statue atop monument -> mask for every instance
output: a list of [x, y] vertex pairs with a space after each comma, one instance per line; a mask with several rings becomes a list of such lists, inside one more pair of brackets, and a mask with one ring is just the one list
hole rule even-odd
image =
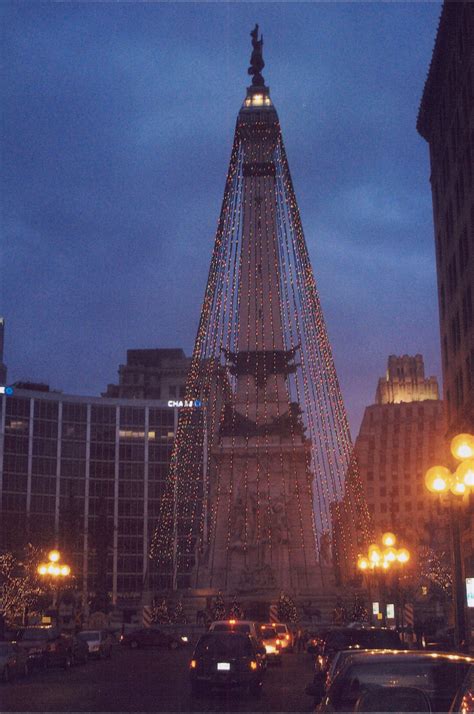
[[261, 72], [265, 65], [262, 54], [263, 44], [263, 34], [259, 40], [258, 38], [258, 31], [259, 27], [257, 23], [254, 29], [250, 34], [252, 38], [252, 45], [253, 49], [250, 61], [250, 66], [248, 69], [248, 74], [253, 76], [252, 82], [252, 86], [264, 86], [264, 79]]

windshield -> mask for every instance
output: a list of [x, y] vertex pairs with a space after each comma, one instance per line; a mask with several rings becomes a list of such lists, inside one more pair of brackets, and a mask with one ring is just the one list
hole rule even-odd
[[229, 631], [235, 632], [250, 633], [250, 626], [247, 624], [238, 624], [222, 623], [213, 627], [213, 632], [231, 632]]
[[265, 639], [272, 639], [277, 637], [277, 633], [275, 629], [273, 628], [262, 628], [261, 631], [261, 637]]
[[376, 629], [372, 630], [356, 630], [334, 631], [329, 634], [326, 641], [326, 649], [347, 649], [352, 647], [356, 647], [364, 649], [402, 649], [403, 645], [397, 632], [392, 630], [381, 630]]
[[374, 656], [373, 660], [360, 662], [355, 661], [337, 675], [334, 681], [334, 691], [333, 702], [340, 708], [352, 707], [362, 692], [375, 689], [380, 686], [403, 687], [415, 688], [424, 691], [430, 698], [434, 706], [433, 711], [447, 711], [451, 702], [467, 671], [468, 663], [460, 661], [459, 662], [425, 657], [418, 659], [411, 657], [401, 660], [395, 656], [381, 660], [378, 656]]
[[100, 632], [98, 631], [84, 631], [77, 634], [78, 638], [82, 640], [100, 640]]
[[252, 646], [248, 637], [237, 635], [213, 635], [209, 634], [202, 637], [198, 643], [195, 653], [196, 657], [208, 656], [213, 657], [226, 657], [228, 658], [246, 656], [252, 656], [253, 652]]
[[27, 628], [23, 631], [23, 640], [45, 640], [56, 637], [58, 635], [53, 629]]

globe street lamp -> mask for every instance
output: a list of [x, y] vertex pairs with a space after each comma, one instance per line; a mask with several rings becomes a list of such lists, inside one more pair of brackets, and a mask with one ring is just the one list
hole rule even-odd
[[467, 648], [469, 637], [466, 620], [461, 547], [461, 540], [459, 518], [456, 517], [456, 506], [462, 505], [462, 499], [474, 486], [474, 435], [463, 433], [454, 437], [451, 441], [450, 448], [452, 456], [460, 462], [453, 473], [446, 466], [433, 466], [425, 473], [425, 486], [432, 493], [448, 498], [453, 554], [453, 597], [455, 628], [455, 644], [458, 649]]
[[[384, 595], [381, 599], [385, 601], [384, 580], [381, 576], [397, 566], [404, 566], [410, 559], [410, 552], [405, 548], [394, 548], [397, 541], [396, 535], [391, 532], [385, 532], [382, 537], [382, 548], [376, 543], [372, 543], [369, 547], [366, 555], [360, 555], [357, 562], [357, 566], [361, 573], [367, 576], [367, 581], [369, 589], [369, 598], [371, 599], [371, 577], [374, 576], [380, 596]], [[384, 608], [386, 604], [384, 601], [381, 606]]]
[[61, 563], [61, 556], [59, 550], [53, 549], [48, 554], [48, 562], [40, 563], [37, 568], [38, 574], [43, 578], [48, 580], [53, 587], [53, 608], [56, 608], [59, 598], [59, 591], [62, 579], [70, 576], [71, 572], [70, 566], [64, 563]]

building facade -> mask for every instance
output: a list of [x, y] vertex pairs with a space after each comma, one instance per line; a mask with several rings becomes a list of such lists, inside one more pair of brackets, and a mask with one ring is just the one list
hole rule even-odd
[[[445, 437], [447, 441], [455, 434], [463, 432], [474, 433], [474, 86], [474, 4], [470, 2], [457, 2], [446, 0], [443, 7], [431, 63], [422, 98], [417, 123], [418, 132], [429, 143], [434, 227], [436, 253], [444, 399], [446, 406], [447, 430]], [[474, 572], [474, 514], [471, 497], [471, 507], [465, 510], [461, 521], [464, 576], [471, 576]]]
[[13, 394], [1, 397], [0, 448], [0, 487], [1, 509], [0, 548], [17, 550], [28, 542], [43, 547], [59, 547], [71, 565], [77, 584], [85, 599], [100, 590], [109, 592], [113, 604], [139, 601], [145, 580], [149, 590], [154, 591], [170, 586], [170, 573], [158, 568], [148, 557], [151, 537], [157, 522], [164, 485], [169, 466], [179, 411], [172, 401], [111, 399], [75, 396], [58, 393], [14, 388]]
[[160, 348], [156, 349], [135, 349], [127, 350], [127, 363], [119, 366], [119, 385], [109, 384], [102, 396], [112, 398], [177, 400], [184, 397], [186, 381], [191, 361], [180, 348]]
[[453, 2], [449, 0], [444, 3], [428, 77], [425, 85], [417, 123], [418, 132], [429, 143], [434, 224], [436, 250], [444, 396], [446, 407], [448, 437], [463, 431], [474, 432], [474, 167], [474, 4], [470, 2]]
[[393, 531], [413, 546], [421, 543], [436, 545], [437, 529], [442, 510], [439, 502], [432, 499], [424, 486], [424, 474], [429, 467], [437, 463], [443, 463], [446, 457], [444, 444], [445, 424], [443, 402], [439, 400], [436, 377], [425, 378], [422, 355], [401, 357], [389, 356], [386, 376], [380, 379], [377, 387], [375, 403], [366, 407], [358, 436], [354, 447], [364, 492], [373, 523], [374, 534], [377, 539], [385, 531]]

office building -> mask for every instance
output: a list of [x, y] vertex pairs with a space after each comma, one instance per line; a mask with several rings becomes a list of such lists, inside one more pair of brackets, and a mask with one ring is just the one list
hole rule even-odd
[[151, 399], [176, 400], [184, 397], [186, 381], [191, 361], [180, 348], [136, 349], [127, 350], [127, 363], [119, 366], [119, 385], [109, 384], [102, 396], [123, 399]]

